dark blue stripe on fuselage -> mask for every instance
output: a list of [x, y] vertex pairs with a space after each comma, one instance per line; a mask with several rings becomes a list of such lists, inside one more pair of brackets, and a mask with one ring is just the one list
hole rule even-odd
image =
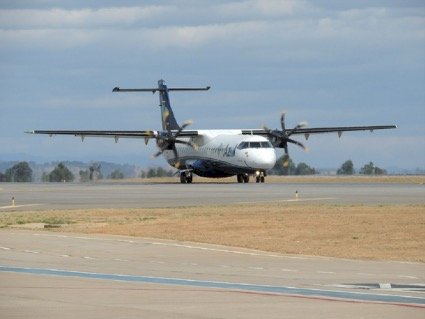
[[[200, 156], [193, 156], [187, 157], [183, 156], [178, 159], [183, 163], [186, 161], [194, 161], [196, 162], [192, 165], [195, 173], [196, 174], [203, 177], [213, 177], [211, 178], [227, 177], [235, 175], [244, 173], [249, 174], [254, 174], [258, 169], [250, 167], [237, 165], [224, 161], [213, 159]], [[169, 164], [173, 166], [173, 161], [170, 159]]]

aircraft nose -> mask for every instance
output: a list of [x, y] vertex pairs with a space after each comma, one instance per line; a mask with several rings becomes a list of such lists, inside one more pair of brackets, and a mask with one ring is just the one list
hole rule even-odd
[[266, 155], [268, 156], [264, 156], [262, 160], [263, 163], [261, 164], [266, 167], [269, 169], [273, 168], [276, 162], [276, 155], [274, 151], [274, 149], [271, 153]]
[[250, 166], [260, 169], [264, 169], [264, 170], [273, 168], [276, 162], [276, 155], [274, 149], [270, 149], [270, 150], [258, 152], [250, 152], [250, 159], [249, 161], [251, 165]]

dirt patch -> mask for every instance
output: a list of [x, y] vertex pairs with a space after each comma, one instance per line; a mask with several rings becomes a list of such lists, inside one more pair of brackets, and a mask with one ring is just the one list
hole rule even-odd
[[5, 227], [15, 224], [35, 223], [48, 220], [65, 221], [60, 229], [53, 229], [49, 231], [62, 231], [84, 233], [114, 234], [210, 243], [249, 248], [286, 254], [301, 254], [360, 259], [414, 261], [425, 262], [425, 205], [377, 206], [304, 205], [275, 203], [264, 205], [244, 205], [145, 209], [102, 209], [35, 212], [14, 212], [0, 214], [0, 226]]

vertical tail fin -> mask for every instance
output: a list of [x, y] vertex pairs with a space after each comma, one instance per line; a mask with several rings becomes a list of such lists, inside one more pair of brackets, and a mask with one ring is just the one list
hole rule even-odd
[[168, 89], [166, 85], [164, 80], [159, 80], [158, 83], [159, 98], [161, 111], [162, 129], [165, 130], [179, 130], [180, 128], [175, 118], [170, 102], [168, 93]]

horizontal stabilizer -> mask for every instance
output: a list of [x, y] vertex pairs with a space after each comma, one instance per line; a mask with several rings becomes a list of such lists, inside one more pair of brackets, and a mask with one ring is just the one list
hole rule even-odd
[[157, 91], [206, 91], [210, 89], [210, 85], [206, 87], [198, 88], [165, 88], [167, 87], [161, 88], [145, 88], [125, 89], [121, 89], [120, 87], [116, 87], [111, 91], [114, 92], [150, 92], [154, 93]]

